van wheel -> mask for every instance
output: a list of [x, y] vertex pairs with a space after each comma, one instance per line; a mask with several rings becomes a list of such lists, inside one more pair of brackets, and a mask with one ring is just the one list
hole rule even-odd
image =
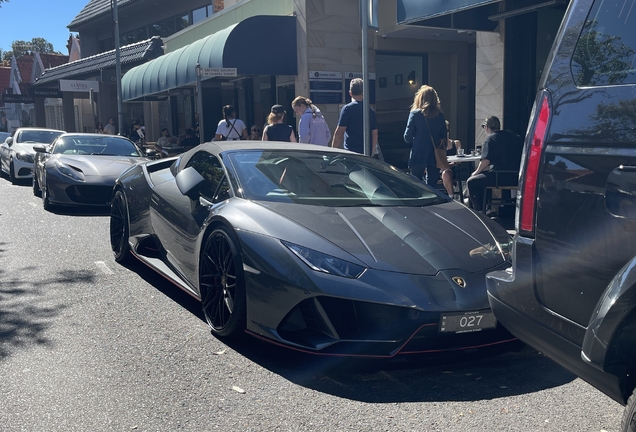
[[626, 404], [621, 423], [621, 428], [619, 429], [623, 432], [636, 432], [636, 389], [634, 389]]

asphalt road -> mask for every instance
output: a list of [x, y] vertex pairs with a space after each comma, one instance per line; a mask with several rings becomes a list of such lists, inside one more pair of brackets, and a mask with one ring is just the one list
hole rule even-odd
[[32, 195], [30, 184], [14, 185], [0, 178], [0, 432], [11, 431], [411, 431], [618, 431], [622, 407], [534, 350], [517, 343], [503, 348], [435, 356], [408, 356], [382, 361], [347, 360], [303, 355], [246, 337], [230, 346], [210, 335], [196, 301], [139, 263], [124, 267], [115, 263], [109, 246], [107, 214], [97, 212], [56, 214], [43, 211], [41, 200]]

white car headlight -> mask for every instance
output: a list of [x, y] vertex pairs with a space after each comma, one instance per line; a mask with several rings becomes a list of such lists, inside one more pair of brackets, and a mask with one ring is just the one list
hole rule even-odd
[[338, 276], [355, 279], [359, 277], [365, 270], [365, 267], [353, 263], [301, 246], [289, 242], [281, 241], [288, 248], [313, 270]]
[[34, 161], [34, 159], [32, 155], [27, 153], [16, 153], [16, 158], [21, 161], [27, 163], [33, 163]]
[[55, 169], [63, 175], [79, 181], [84, 181], [84, 174], [80, 171], [78, 171], [60, 162], [56, 159], [52, 159], [51, 162]]

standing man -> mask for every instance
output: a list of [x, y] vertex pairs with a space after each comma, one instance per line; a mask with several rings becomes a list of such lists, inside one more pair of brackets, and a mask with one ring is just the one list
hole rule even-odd
[[[486, 187], [495, 185], [496, 176], [499, 176], [499, 186], [517, 186], [521, 157], [523, 149], [523, 140], [520, 136], [509, 130], [500, 130], [500, 122], [497, 116], [489, 116], [481, 125], [485, 130], [487, 137], [483, 144], [480, 163], [467, 181], [468, 189], [472, 208], [478, 211], [487, 210], [482, 208]], [[506, 172], [497, 174], [494, 172], [502, 170]]]
[[[342, 148], [344, 143], [344, 149], [364, 154], [363, 100], [363, 80], [357, 77], [351, 81], [349, 93], [352, 99], [350, 103], [344, 106], [340, 114], [339, 120], [333, 136], [331, 147]], [[372, 146], [371, 155], [375, 155], [378, 141], [378, 130], [377, 126], [376, 115], [373, 109], [369, 108], [369, 115]]]
[[103, 133], [106, 134], [112, 135], [116, 135], [116, 129], [114, 125], [114, 119], [113, 117], [109, 117], [108, 124], [105, 125], [103, 129]]

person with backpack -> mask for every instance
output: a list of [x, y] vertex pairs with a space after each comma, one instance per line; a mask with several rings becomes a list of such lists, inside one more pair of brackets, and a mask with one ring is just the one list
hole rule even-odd
[[247, 128], [243, 121], [237, 118], [235, 110], [232, 105], [227, 105], [223, 107], [224, 119], [219, 122], [215, 135], [215, 141], [235, 140], [247, 139]]
[[329, 145], [331, 133], [323, 115], [319, 109], [313, 104], [311, 100], [302, 96], [297, 96], [292, 102], [292, 107], [296, 114], [300, 118], [298, 132], [300, 143], [307, 143], [325, 146]]

